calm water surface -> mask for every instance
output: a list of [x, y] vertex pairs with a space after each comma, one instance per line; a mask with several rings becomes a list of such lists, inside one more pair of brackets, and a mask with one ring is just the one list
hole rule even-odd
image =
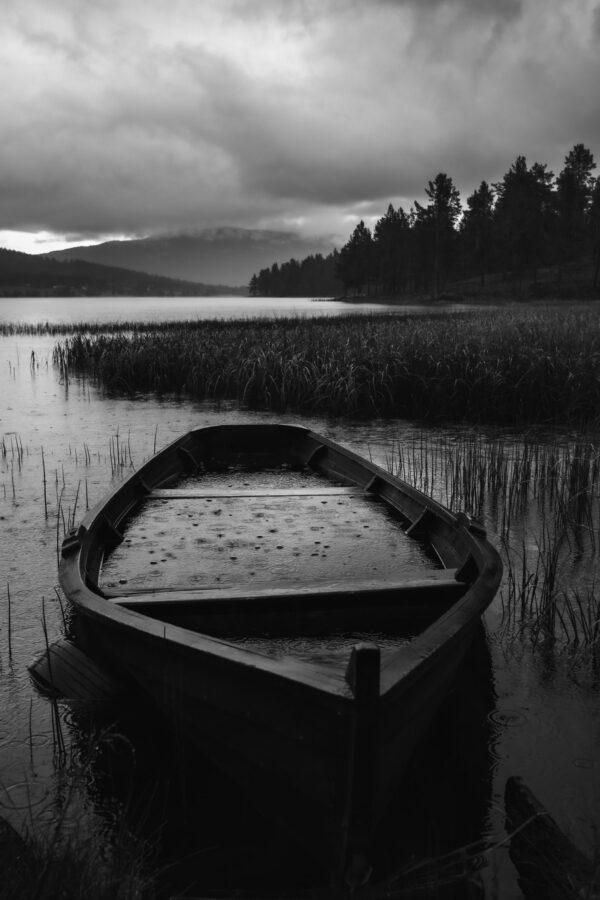
[[[57, 596], [57, 536], [62, 537], [63, 519], [79, 518], [109, 487], [150, 455], [156, 439], [159, 446], [193, 426], [231, 421], [265, 421], [273, 417], [263, 414], [148, 396], [108, 397], [91, 385], [74, 381], [61, 384], [51, 364], [51, 337], [0, 337], [1, 400], [0, 405], [0, 785], [0, 812], [21, 830], [34, 822], [36, 827], [48, 827], [60, 813], [61, 774], [51, 705], [32, 687], [26, 667], [45, 648], [44, 618], [50, 642], [62, 635], [63, 619]], [[588, 854], [597, 851], [597, 830], [600, 826], [600, 716], [597, 690], [568, 676], [567, 667], [529, 651], [526, 645], [501, 640], [502, 603], [500, 593], [486, 619], [491, 668], [487, 674], [493, 699], [483, 727], [475, 715], [474, 741], [483, 742], [484, 759], [481, 778], [489, 787], [479, 836], [491, 840], [504, 835], [503, 789], [508, 775], [521, 774], [563, 827]], [[376, 421], [365, 424], [313, 418], [301, 421], [385, 465], [401, 446], [413, 446], [421, 431], [405, 421]], [[82, 307], [89, 302], [94, 306], [93, 318], [116, 319], [120, 300], [45, 300], [17, 301], [11, 310], [0, 300], [0, 314], [5, 321], [80, 320]], [[506, 851], [497, 850], [483, 876], [490, 896], [515, 900], [521, 896]], [[57, 710], [68, 748], [87, 744], [76, 708], [63, 702]], [[181, 318], [192, 318], [206, 302], [180, 299], [152, 301], [162, 319], [165, 304]], [[119, 317], [148, 319], [151, 313], [145, 302], [127, 299]], [[252, 301], [216, 300], [235, 316]], [[589, 577], [595, 576], [595, 556], [588, 557], [583, 564]], [[431, 430], [432, 438], [456, 437], [458, 431]], [[330, 304], [305, 304], [302, 313], [317, 306], [325, 311]], [[490, 509], [487, 523], [492, 531], [498, 525]], [[82, 803], [93, 816], [94, 804], [84, 798]], [[432, 489], [445, 502], [441, 483]], [[122, 463], [115, 466], [117, 439]], [[479, 701], [467, 694], [466, 707]], [[46, 472], [46, 491], [43, 484], [43, 464]], [[37, 363], [30, 365], [32, 350]]]
[[348, 304], [332, 300], [313, 301], [309, 298], [248, 298], [234, 297], [152, 297], [148, 298], [126, 297], [88, 298], [0, 298], [0, 322], [81, 322], [162, 321], [195, 319], [265, 317], [287, 315], [329, 315], [346, 314], [350, 311], [381, 312], [389, 309], [380, 304]]
[[391, 312], [424, 313], [467, 310], [474, 307], [461, 304], [436, 304], [391, 306], [375, 303], [347, 303], [330, 299], [318, 300], [305, 298], [183, 297], [160, 297], [138, 298], [129, 296], [101, 298], [0, 298], [0, 322], [51, 323], [157, 321], [256, 317], [346, 315], [350, 313], [383, 314]]

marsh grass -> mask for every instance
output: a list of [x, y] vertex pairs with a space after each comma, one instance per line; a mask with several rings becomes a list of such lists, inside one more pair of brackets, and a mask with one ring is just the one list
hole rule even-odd
[[57, 343], [52, 357], [64, 380], [76, 375], [90, 377], [112, 391], [186, 394], [196, 399], [229, 399], [252, 408], [362, 417], [385, 416], [522, 425], [533, 423], [589, 424], [597, 418], [600, 407], [600, 311], [592, 306], [549, 310], [508, 309], [417, 316], [401, 315], [229, 321], [197, 321], [88, 329], [82, 325]]
[[128, 434], [126, 443], [124, 443], [117, 428], [116, 434], [110, 438], [109, 447], [109, 453], [111, 468], [111, 473], [113, 477], [118, 474], [122, 474], [123, 470], [127, 468], [134, 468], [134, 464], [131, 449], [130, 434]]
[[446, 432], [437, 437], [434, 432], [424, 431], [398, 442], [387, 456], [388, 469], [427, 494], [434, 492], [445, 505], [480, 516], [486, 509], [497, 516], [501, 538], [507, 539], [525, 515], [551, 512], [555, 516], [557, 529], [568, 533], [570, 539], [578, 548], [595, 550], [600, 523], [600, 445], [594, 436], [550, 442], [534, 431], [518, 437], [504, 432], [490, 435], [477, 432]]
[[476, 433], [436, 435], [429, 430], [397, 444], [386, 459], [389, 470], [456, 511], [464, 510], [484, 520], [496, 534], [505, 569], [501, 590], [502, 622], [497, 636], [506, 647], [517, 641], [526, 643], [535, 651], [566, 657], [568, 669], [577, 678], [583, 670], [596, 683], [600, 682], [600, 594], [594, 573], [600, 537], [600, 443], [593, 434], [559, 442], [544, 442], [535, 433], [518, 440], [504, 434], [487, 436]]
[[117, 807], [106, 811], [106, 821], [88, 809], [89, 784], [93, 781], [96, 758], [108, 743], [125, 740], [108, 731], [90, 737], [89, 745], [84, 752], [73, 753], [57, 777], [56, 796], [51, 799], [52, 812], [50, 828], [45, 823], [38, 809], [30, 808], [22, 827], [24, 835], [19, 853], [5, 859], [0, 846], [0, 862], [3, 868], [0, 890], [0, 900], [53, 900], [58, 897], [97, 900], [151, 900], [155, 895], [156, 872], [153, 868], [153, 847], [135, 836], [127, 824], [127, 810]]

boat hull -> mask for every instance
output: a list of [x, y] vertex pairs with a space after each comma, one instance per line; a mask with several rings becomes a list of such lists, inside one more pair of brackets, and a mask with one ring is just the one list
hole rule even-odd
[[[192, 742], [252, 795], [258, 806], [285, 825], [325, 866], [334, 885], [363, 877], [372, 841], [408, 763], [439, 710], [501, 576], [501, 563], [482, 531], [356, 455], [301, 427], [267, 426], [220, 426], [192, 431], [158, 454], [100, 504], [64, 542], [60, 573], [62, 589], [78, 610], [78, 635], [86, 650], [150, 695], [183, 740]], [[163, 613], [168, 600], [148, 594], [140, 598], [107, 598], [97, 584], [104, 557], [122, 539], [122, 529], [151, 492], [168, 487], [184, 474], [250, 458], [255, 465], [303, 466], [377, 497], [416, 539], [427, 541], [446, 569], [457, 573], [442, 589], [426, 584], [408, 590], [382, 585], [347, 592], [329, 589], [322, 596], [322, 620], [333, 621], [363, 614], [370, 600], [373, 615], [383, 621], [404, 605], [405, 611], [429, 608], [431, 624], [397, 652], [382, 657], [377, 647], [368, 643], [354, 648], [346, 668], [337, 673], [290, 658], [276, 659], [241, 648], [229, 640], [186, 627], [193, 618], [211, 614], [220, 599], [233, 616], [259, 609], [277, 624], [297, 623], [307, 599], [302, 590], [216, 592], [214, 598], [174, 595], [176, 614]]]

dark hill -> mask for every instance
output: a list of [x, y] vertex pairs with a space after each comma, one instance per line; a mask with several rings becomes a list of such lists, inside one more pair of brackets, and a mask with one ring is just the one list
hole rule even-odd
[[61, 261], [47, 256], [34, 255], [0, 248], [0, 296], [77, 296], [81, 295], [100, 296], [207, 296], [220, 294], [243, 293], [242, 289], [191, 282], [148, 274], [123, 268], [92, 263], [77, 259], [70, 261]]
[[309, 239], [287, 232], [233, 228], [218, 228], [189, 234], [130, 240], [111, 241], [88, 247], [79, 247], [53, 252], [52, 258], [63, 260], [76, 258], [108, 265], [115, 265], [164, 276], [218, 284], [226, 283], [247, 286], [253, 274], [276, 263], [280, 264], [294, 258], [299, 260], [316, 253], [326, 254], [332, 251], [334, 245], [326, 239]]

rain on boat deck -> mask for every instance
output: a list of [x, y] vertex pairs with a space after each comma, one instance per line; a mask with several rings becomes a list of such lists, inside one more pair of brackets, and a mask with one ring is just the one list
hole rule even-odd
[[[326, 640], [328, 651], [334, 654], [365, 638], [397, 650], [399, 640], [408, 640], [405, 620], [400, 637], [397, 626], [388, 630], [386, 614], [377, 615], [369, 608], [369, 588], [393, 586], [408, 580], [422, 587], [422, 582], [452, 581], [453, 574], [437, 568], [426, 546], [406, 535], [401, 523], [385, 503], [357, 488], [334, 484], [313, 472], [279, 469], [274, 471], [209, 473], [180, 482], [176, 489], [155, 490], [143, 503], [138, 513], [128, 521], [123, 541], [104, 562], [99, 585], [106, 595], [135, 609], [137, 595], [144, 612], [170, 622], [177, 609], [177, 623], [202, 630], [197, 613], [185, 616], [193, 597], [206, 597], [215, 601], [205, 630], [223, 635], [224, 624], [213, 612], [218, 605], [236, 608], [237, 634], [228, 633], [226, 637], [273, 654], [290, 652], [289, 636], [259, 635], [252, 610], [246, 616], [239, 603], [244, 594], [285, 597], [286, 591], [302, 603], [302, 613], [311, 634], [321, 614], [320, 591], [327, 592], [334, 608], [345, 588], [361, 595], [362, 612], [355, 610], [354, 623], [360, 628], [339, 629], [343, 616], [339, 609]], [[293, 652], [304, 656], [305, 636], [294, 635]], [[305, 649], [309, 658], [314, 655], [314, 641], [310, 637]], [[369, 635], [363, 632], [364, 623], [369, 622]]]
[[127, 526], [124, 542], [105, 560], [100, 587], [130, 592], [142, 590], [237, 586], [242, 582], [255, 586], [300, 585], [310, 582], [395, 577], [403, 570], [431, 569], [433, 564], [425, 546], [405, 535], [400, 523], [384, 504], [359, 489], [332, 485], [328, 480], [311, 473], [275, 470], [272, 474], [247, 472], [228, 478], [218, 474], [188, 479], [175, 490], [155, 490]]

